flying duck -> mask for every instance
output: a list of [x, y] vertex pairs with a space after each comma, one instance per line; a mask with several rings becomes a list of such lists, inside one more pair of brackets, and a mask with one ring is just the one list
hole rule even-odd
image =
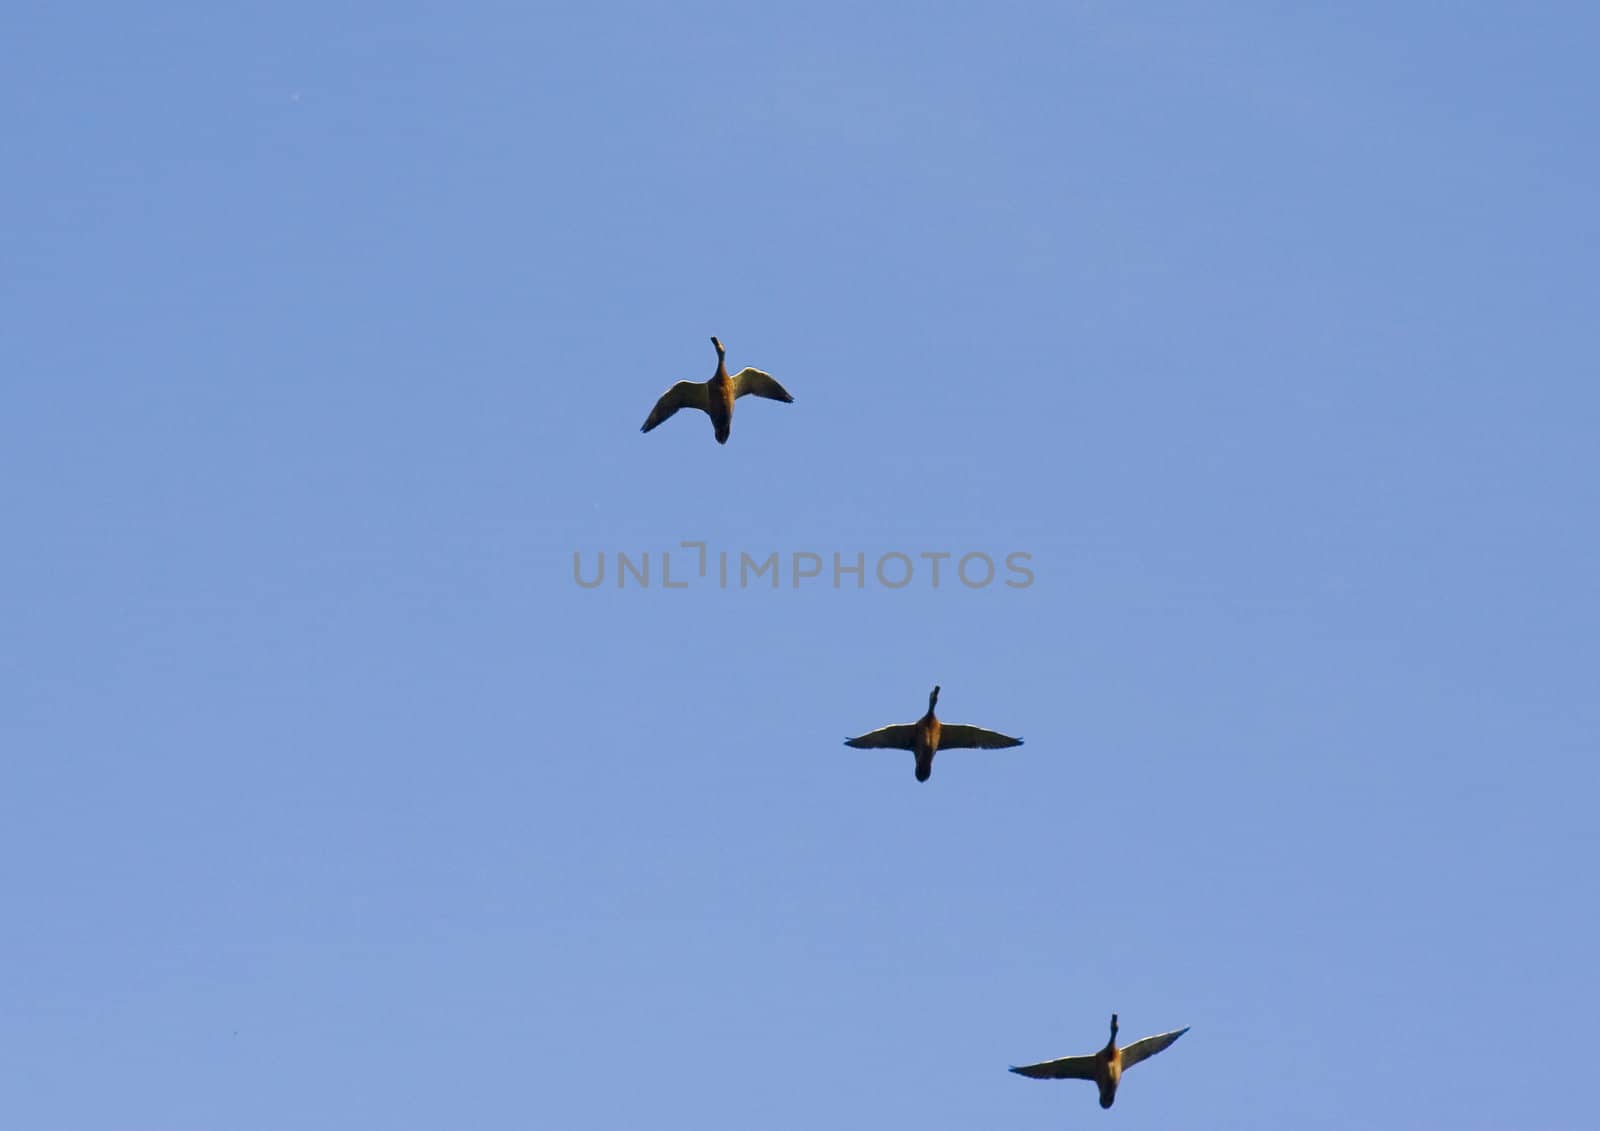
[[1021, 1067], [1010, 1067], [1011, 1072], [1038, 1079], [1081, 1079], [1093, 1081], [1098, 1085], [1100, 1106], [1108, 1110], [1113, 1104], [1122, 1073], [1127, 1069], [1166, 1048], [1188, 1031], [1188, 1026], [1182, 1029], [1144, 1038], [1120, 1048], [1116, 1044], [1118, 1021], [1115, 1013], [1111, 1017], [1110, 1037], [1106, 1046], [1095, 1054], [1064, 1058]]
[[730, 377], [725, 366], [725, 349], [716, 336], [710, 339], [717, 352], [718, 362], [714, 375], [707, 382], [679, 381], [660, 397], [641, 428], [641, 432], [649, 432], [682, 408], [688, 407], [704, 411], [710, 416], [717, 442], [724, 445], [728, 440], [735, 399], [749, 394], [790, 404], [794, 399], [771, 375], [748, 366]]
[[856, 748], [893, 748], [913, 751], [915, 755], [915, 776], [918, 781], [926, 781], [930, 777], [933, 758], [940, 749], [959, 748], [979, 748], [990, 749], [1014, 747], [1023, 744], [1021, 739], [968, 725], [942, 724], [934, 714], [940, 688], [936, 685], [930, 694], [927, 713], [915, 723], [890, 725], [854, 738], [847, 738], [844, 744]]

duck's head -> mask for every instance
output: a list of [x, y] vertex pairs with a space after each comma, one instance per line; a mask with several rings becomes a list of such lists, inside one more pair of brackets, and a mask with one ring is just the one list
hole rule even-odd
[[710, 339], [720, 359], [725, 353], [723, 345], [716, 336], [712, 336]]
[[1118, 1015], [1113, 1012], [1110, 1023], [1110, 1043], [1114, 1045], [1116, 1040], [1119, 1028], [1118, 1023]]
[[937, 684], [931, 691], [929, 699], [929, 710], [932, 711], [936, 704], [940, 692], [940, 688]]

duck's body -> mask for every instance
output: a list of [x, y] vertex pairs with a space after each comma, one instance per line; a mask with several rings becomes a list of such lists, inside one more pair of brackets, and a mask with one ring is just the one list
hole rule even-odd
[[719, 444], [726, 443], [731, 431], [731, 421], [737, 395], [733, 378], [727, 373], [724, 356], [719, 347], [717, 371], [708, 382], [707, 412], [713, 424], [715, 438]]
[[1100, 1107], [1107, 1109], [1113, 1105], [1122, 1074], [1126, 1069], [1163, 1050], [1188, 1031], [1188, 1027], [1139, 1040], [1121, 1048], [1116, 1043], [1118, 1028], [1117, 1014], [1112, 1014], [1110, 1036], [1107, 1045], [1097, 1053], [1011, 1068], [1012, 1072], [1038, 1079], [1074, 1078], [1093, 1081], [1098, 1087]]
[[934, 712], [934, 703], [937, 693], [936, 689], [930, 700], [929, 710], [915, 725], [913, 744], [917, 780], [926, 781], [931, 775], [932, 760], [939, 748], [942, 735], [942, 726]]
[[940, 687], [935, 686], [930, 694], [927, 713], [914, 723], [891, 725], [845, 741], [846, 745], [856, 748], [895, 748], [913, 751], [915, 758], [915, 775], [918, 782], [928, 781], [934, 756], [941, 748], [1006, 748], [1021, 745], [1021, 739], [963, 724], [942, 725], [935, 712]]
[[713, 425], [715, 438], [719, 444], [725, 444], [729, 437], [735, 400], [740, 396], [753, 395], [792, 404], [793, 398], [778, 382], [765, 372], [748, 367], [731, 376], [726, 369], [724, 347], [714, 335], [711, 339], [719, 358], [716, 371], [707, 382], [682, 381], [676, 384], [660, 397], [641, 428], [642, 433], [650, 431], [682, 408], [695, 408], [707, 413]]

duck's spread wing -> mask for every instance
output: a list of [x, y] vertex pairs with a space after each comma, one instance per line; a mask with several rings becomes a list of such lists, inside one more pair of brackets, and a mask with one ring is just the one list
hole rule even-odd
[[792, 404], [794, 398], [769, 374], [753, 368], [745, 368], [733, 376], [735, 398], [747, 395], [753, 395]]
[[1010, 1068], [1011, 1072], [1037, 1079], [1055, 1079], [1066, 1078], [1092, 1080], [1097, 1079], [1097, 1057], [1090, 1055], [1063, 1058], [1026, 1066], [1014, 1066]]
[[844, 744], [857, 748], [892, 748], [910, 750], [914, 748], [913, 736], [915, 727], [911, 724], [895, 724], [878, 729], [858, 737], [846, 739]]
[[1188, 1027], [1182, 1029], [1144, 1038], [1122, 1048], [1122, 1068], [1126, 1069], [1165, 1049], [1188, 1031]]
[[693, 408], [709, 412], [709, 402], [707, 388], [704, 383], [689, 381], [679, 381], [661, 396], [641, 428], [641, 432], [648, 432], [670, 417], [681, 408]]
[[939, 749], [968, 748], [995, 749], [1013, 747], [1022, 744], [1022, 739], [1009, 736], [970, 725], [956, 724], [941, 724]]

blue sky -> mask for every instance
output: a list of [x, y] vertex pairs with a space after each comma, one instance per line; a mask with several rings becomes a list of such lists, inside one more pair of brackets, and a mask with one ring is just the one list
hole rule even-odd
[[[1073, 1127], [1588, 1128], [1593, 979], [1600, 466], [1596, 453], [1597, 17], [1583, 6], [1365, 5], [1336, 16], [1276, 5], [733, 6], [298, 4], [18, 10], [6, 34], [0, 234], [0, 746], [2, 1124], [33, 1129]], [[688, 539], [737, 555], [1030, 554], [1033, 585], [792, 586], [577, 587], [572, 558], [671, 551]], [[791, 389], [794, 405], [741, 400], [726, 448], [687, 413], [643, 437], [637, 427], [668, 384], [711, 374], [710, 334]], [[1115, 1010], [1128, 1037], [1193, 1026], [1100, 1112], [1089, 1084], [1019, 1080], [1005, 1066], [1096, 1049]], [[844, 749], [844, 736], [916, 717], [937, 682], [942, 717], [1024, 736], [1020, 750], [945, 752], [920, 786], [907, 753]]]

